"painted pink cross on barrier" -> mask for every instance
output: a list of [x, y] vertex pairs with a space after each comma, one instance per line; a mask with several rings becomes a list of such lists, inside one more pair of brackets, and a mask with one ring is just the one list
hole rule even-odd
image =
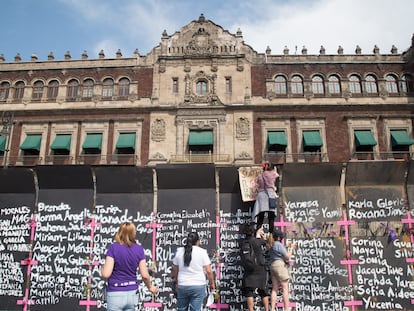
[[[151, 228], [152, 230], [152, 262], [155, 263], [156, 257], [156, 234], [157, 228], [163, 227], [162, 226], [162, 224], [157, 223], [155, 213], [153, 213], [152, 216], [152, 220], [150, 224], [146, 224], [146, 228]], [[163, 307], [161, 302], [156, 302], [154, 298], [154, 296], [151, 302], [144, 302], [144, 307], [147, 308], [159, 308]]]
[[345, 306], [349, 307], [350, 305], [352, 311], [355, 311], [355, 307], [358, 306], [364, 305], [362, 301], [351, 300], [353, 301], [346, 301], [344, 302], [344, 306]]
[[[414, 219], [412, 218], [411, 217], [411, 212], [409, 211], [407, 211], [407, 217], [406, 219], [402, 219], [402, 223], [404, 224], [408, 224], [410, 236], [411, 245], [413, 245], [414, 244], [413, 227]], [[410, 264], [414, 264], [414, 258], [406, 258], [406, 262]], [[414, 304], [414, 299], [412, 299], [410, 304]]]
[[349, 231], [348, 226], [356, 224], [355, 223], [355, 221], [351, 220], [349, 220], [348, 221], [346, 212], [344, 212], [343, 215], [343, 220], [338, 221], [337, 224], [341, 226], [343, 225], [344, 226], [345, 234], [346, 245], [349, 246]]
[[84, 264], [90, 265], [89, 266], [88, 279], [88, 283], [86, 286], [87, 299], [85, 300], [81, 300], [78, 305], [86, 306], [86, 310], [88, 311], [90, 310], [90, 306], [94, 306], [98, 305], [96, 300], [91, 300], [90, 293], [90, 288], [92, 280], [92, 267], [100, 264], [99, 261], [93, 261], [93, 257], [94, 237], [95, 229], [96, 227], [101, 225], [101, 223], [97, 222], [96, 222], [94, 217], [90, 217], [84, 224], [91, 227], [90, 248], [89, 260]]
[[414, 219], [412, 218], [411, 217], [411, 212], [409, 211], [406, 213], [407, 217], [408, 218], [401, 220], [403, 224], [408, 224], [410, 235], [410, 240], [413, 245], [414, 243], [414, 235], [412, 234]]
[[358, 260], [354, 260], [350, 259], [350, 252], [351, 251], [347, 250], [347, 259], [339, 261], [343, 265], [347, 265], [348, 273], [348, 278], [349, 284], [353, 284], [352, 274], [352, 270], [350, 266], [359, 264], [359, 262]]
[[280, 221], [276, 222], [274, 222], [274, 226], [277, 227], [281, 227], [281, 231], [284, 232], [285, 232], [285, 227], [288, 227], [292, 225], [292, 223], [290, 222], [286, 222], [284, 221], [284, 217], [282, 213], [280, 216]]
[[[358, 260], [353, 260], [352, 261], [351, 256], [349, 248], [346, 255], [347, 259], [339, 261], [342, 265], [347, 265], [348, 275], [348, 280], [350, 285], [354, 284], [353, 283], [352, 272], [352, 265], [360, 264]], [[345, 211], [343, 214], [343, 220], [338, 221], [337, 224], [341, 226], [344, 226], [345, 236], [346, 245], [349, 247], [349, 231], [348, 226], [356, 224], [355, 223], [355, 221], [347, 219], [347, 215]], [[357, 306], [362, 305], [362, 301], [352, 300], [350, 301], [345, 301], [344, 304], [346, 306], [351, 306], [353, 311], [355, 310], [355, 306]]]
[[[220, 244], [220, 229], [222, 226], [225, 227], [228, 225], [225, 223], [221, 223], [220, 220], [220, 216], [216, 215], [216, 245], [219, 246]], [[219, 250], [218, 248], [216, 251], [216, 256], [217, 260], [216, 265], [216, 278], [219, 283], [220, 283], [221, 275], [221, 266]], [[221, 302], [221, 298], [219, 295], [218, 300], [218, 301], [210, 305], [209, 308], [213, 308], [219, 310], [224, 309], [228, 309], [230, 305], [222, 303]]]
[[[280, 221], [276, 222], [274, 222], [274, 226], [276, 227], [280, 227], [282, 232], [284, 232], [286, 231], [286, 227], [288, 227], [292, 226], [292, 223], [290, 222], [284, 221], [284, 215], [282, 214], [280, 214]], [[289, 306], [291, 307], [289, 308], [294, 308], [296, 307], [296, 303], [294, 302], [290, 302]], [[277, 307], [282, 307], [284, 306], [283, 302], [277, 302]], [[290, 266], [294, 266], [294, 262], [293, 261], [289, 261]]]
[[[33, 260], [32, 261], [33, 252], [34, 251], [30, 250], [28, 258], [20, 262], [21, 265], [27, 265], [27, 280], [30, 280], [31, 268], [33, 265], [37, 265], [39, 261]], [[35, 303], [31, 300], [29, 300], [29, 287], [27, 284], [25, 291], [25, 295], [22, 300], [17, 300], [17, 305], [23, 305], [23, 311], [27, 311], [27, 306]], [[30, 244], [32, 244], [34, 240], [35, 229], [37, 225], [36, 220], [36, 214], [32, 214], [31, 220], [29, 224], [30, 224], [31, 229], [30, 240]], [[26, 283], [29, 284], [29, 282]]]

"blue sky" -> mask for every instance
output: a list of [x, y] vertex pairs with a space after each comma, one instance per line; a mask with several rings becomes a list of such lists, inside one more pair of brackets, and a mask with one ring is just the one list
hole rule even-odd
[[245, 42], [262, 54], [269, 45], [273, 54], [281, 54], [286, 45], [292, 54], [299, 53], [304, 45], [308, 48], [308, 54], [318, 54], [321, 44], [325, 47], [327, 54], [335, 54], [340, 44], [346, 54], [353, 54], [357, 44], [362, 48], [362, 53], [371, 54], [375, 44], [379, 47], [381, 53], [388, 53], [394, 44], [401, 53], [410, 46], [414, 28], [414, 0], [218, 0], [14, 0], [1, 0], [0, 17], [0, 54], [4, 55], [7, 61], [12, 61], [17, 52], [21, 54], [23, 61], [28, 61], [34, 52], [40, 60], [46, 60], [49, 52], [53, 52], [57, 60], [63, 59], [66, 51], [70, 51], [73, 59], [80, 59], [82, 52], [86, 50], [90, 58], [98, 58], [99, 51], [103, 49], [107, 58], [115, 58], [115, 52], [120, 49], [124, 57], [132, 56], [136, 47], [143, 56], [159, 43], [164, 29], [169, 34], [179, 31], [181, 27], [197, 19], [201, 13], [210, 20], [234, 34], [240, 27]]

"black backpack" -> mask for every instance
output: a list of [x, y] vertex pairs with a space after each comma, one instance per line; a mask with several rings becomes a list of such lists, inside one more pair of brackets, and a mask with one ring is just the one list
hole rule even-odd
[[258, 259], [253, 247], [251, 243], [248, 239], [241, 241], [241, 264], [245, 271], [253, 271], [258, 264]]

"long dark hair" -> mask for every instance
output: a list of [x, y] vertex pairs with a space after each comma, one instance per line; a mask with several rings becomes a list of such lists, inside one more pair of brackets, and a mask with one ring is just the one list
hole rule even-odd
[[199, 239], [199, 236], [197, 232], [192, 232], [190, 233], [189, 233], [186, 241], [186, 245], [184, 246], [185, 250], [184, 255], [184, 264], [185, 266], [189, 266], [192, 258], [192, 249], [193, 245], [195, 245]]

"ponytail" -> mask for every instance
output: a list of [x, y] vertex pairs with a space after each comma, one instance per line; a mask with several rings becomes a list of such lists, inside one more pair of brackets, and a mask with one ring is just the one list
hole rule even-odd
[[191, 232], [188, 236], [186, 241], [186, 245], [184, 246], [185, 250], [184, 255], [184, 266], [189, 266], [192, 258], [192, 249], [193, 245], [195, 245], [199, 239], [199, 237], [197, 233], [195, 232]]

